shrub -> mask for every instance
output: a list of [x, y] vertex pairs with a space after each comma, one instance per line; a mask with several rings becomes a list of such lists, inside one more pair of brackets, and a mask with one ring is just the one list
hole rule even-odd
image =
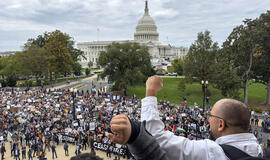
[[11, 75], [7, 77], [6, 82], [7, 86], [11, 87], [15, 87], [17, 82], [17, 77], [15, 75]]
[[2, 86], [2, 87], [6, 87], [7, 85], [6, 81], [2, 79], [1, 81], [0, 79], [0, 82]]
[[39, 78], [36, 82], [37, 87], [38, 86], [41, 86], [41, 82], [42, 82]]
[[85, 70], [85, 74], [88, 76], [90, 73], [90, 71], [87, 67]]
[[33, 81], [31, 80], [26, 80], [25, 82], [24, 80], [23, 86], [28, 87], [32, 87], [33, 85]]

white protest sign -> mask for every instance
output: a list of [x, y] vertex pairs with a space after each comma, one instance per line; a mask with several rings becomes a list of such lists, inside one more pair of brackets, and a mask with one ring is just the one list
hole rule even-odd
[[82, 115], [77, 115], [77, 118], [80, 119], [82, 118]]
[[95, 122], [90, 122], [89, 127], [91, 131], [95, 130]]
[[191, 124], [190, 126], [194, 128], [195, 130], [196, 128], [196, 124], [192, 123]]

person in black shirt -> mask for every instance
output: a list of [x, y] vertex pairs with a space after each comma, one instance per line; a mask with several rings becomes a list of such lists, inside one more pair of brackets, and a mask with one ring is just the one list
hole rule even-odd
[[2, 158], [1, 159], [3, 160], [5, 155], [6, 149], [5, 150], [5, 145], [3, 143], [1, 149], [1, 153], [2, 157], [1, 155]]
[[52, 150], [52, 159], [54, 159], [54, 154], [57, 159], [56, 147], [55, 144], [52, 144], [51, 148]]
[[32, 150], [30, 149], [29, 148], [28, 155], [28, 160], [33, 160], [32, 154]]
[[67, 143], [68, 142], [65, 142], [64, 147], [65, 152], [65, 156], [69, 156], [68, 147], [69, 147]]
[[26, 146], [24, 145], [22, 145], [22, 159], [25, 159], [26, 157]]

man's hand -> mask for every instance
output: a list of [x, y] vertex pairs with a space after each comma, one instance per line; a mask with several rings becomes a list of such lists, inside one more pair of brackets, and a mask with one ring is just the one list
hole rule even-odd
[[151, 76], [153, 77], [149, 77], [146, 83], [146, 97], [151, 96], [157, 96], [157, 92], [161, 90], [163, 87], [163, 81], [161, 77], [157, 76]]
[[120, 144], [126, 144], [128, 141], [131, 135], [131, 125], [129, 120], [127, 116], [123, 114], [121, 114], [114, 117], [113, 117], [110, 123], [112, 133], [109, 133], [108, 136], [111, 140], [112, 142]]

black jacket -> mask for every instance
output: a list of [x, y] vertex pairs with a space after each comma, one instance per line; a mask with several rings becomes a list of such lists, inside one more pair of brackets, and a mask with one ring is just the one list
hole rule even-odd
[[[130, 152], [133, 154], [136, 160], [168, 160], [168, 158], [165, 152], [159, 145], [155, 138], [146, 131], [145, 126], [146, 122], [144, 121], [145, 122], [141, 123], [140, 130], [139, 134], [133, 142], [127, 144], [128, 147]], [[134, 126], [133, 124], [132, 126]]]

